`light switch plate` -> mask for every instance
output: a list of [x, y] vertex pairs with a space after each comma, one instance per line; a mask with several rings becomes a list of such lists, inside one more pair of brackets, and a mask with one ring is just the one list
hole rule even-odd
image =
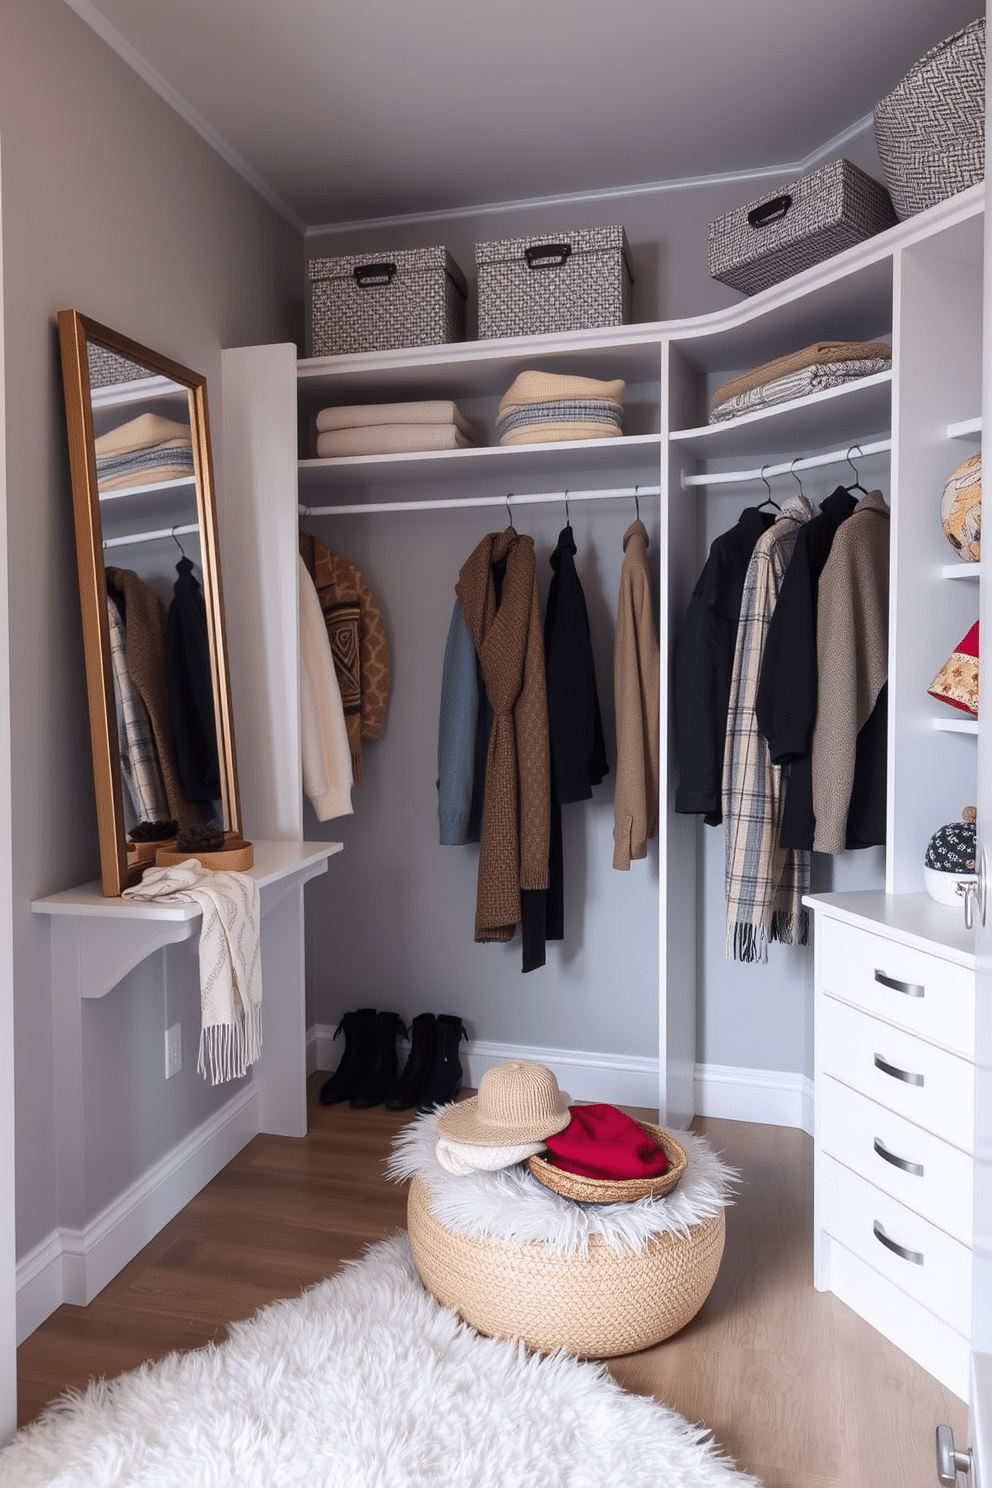
[[182, 1070], [182, 1032], [181, 1023], [176, 1023], [166, 1030], [165, 1037], [165, 1072], [167, 1080]]

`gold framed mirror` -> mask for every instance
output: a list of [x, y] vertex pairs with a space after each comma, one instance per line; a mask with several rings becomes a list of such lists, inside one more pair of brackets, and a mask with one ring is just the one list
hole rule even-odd
[[72, 309], [58, 315], [67, 425], [103, 894], [113, 898], [138, 880], [161, 848], [201, 840], [206, 847], [221, 831], [228, 842], [240, 838], [241, 821], [224, 619], [205, 378]]

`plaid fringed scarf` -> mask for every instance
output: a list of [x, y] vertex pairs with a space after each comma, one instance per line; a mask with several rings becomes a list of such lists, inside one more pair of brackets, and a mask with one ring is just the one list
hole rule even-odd
[[808, 498], [797, 494], [785, 500], [780, 518], [758, 538], [746, 575], [732, 677], [723, 776], [722, 809], [726, 844], [727, 958], [749, 962], [766, 961], [768, 941], [806, 944], [809, 921], [801, 900], [809, 885], [809, 854], [780, 847], [780, 834], [786, 782], [781, 767], [771, 763], [767, 741], [760, 735], [754, 709], [767, 630], [779, 589], [801, 527], [813, 513]]

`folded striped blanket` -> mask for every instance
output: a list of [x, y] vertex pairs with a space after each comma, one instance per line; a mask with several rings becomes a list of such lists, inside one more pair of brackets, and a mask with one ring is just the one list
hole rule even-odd
[[496, 431], [501, 443], [506, 443], [508, 435], [549, 424], [569, 423], [595, 426], [605, 438], [622, 429], [623, 410], [621, 404], [601, 399], [576, 399], [552, 400], [513, 407], [496, 417]]
[[503, 447], [524, 444], [547, 443], [622, 437], [622, 430], [607, 425], [570, 422], [547, 422], [505, 435], [500, 442]]
[[770, 383], [805, 368], [818, 365], [834, 365], [844, 362], [880, 359], [891, 361], [891, 346], [883, 342], [818, 342], [767, 362], [726, 382], [714, 392], [711, 398], [711, 409], [715, 410], [731, 399], [750, 390]]
[[746, 413], [809, 395], [887, 370], [891, 367], [891, 357], [812, 365], [777, 378], [766, 384], [744, 391], [711, 410], [709, 422], [714, 423], [728, 420]]

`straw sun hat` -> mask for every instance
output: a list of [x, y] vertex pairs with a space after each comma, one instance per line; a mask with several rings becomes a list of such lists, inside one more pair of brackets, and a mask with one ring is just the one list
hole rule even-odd
[[454, 1105], [438, 1114], [436, 1124], [437, 1135], [450, 1141], [486, 1147], [503, 1147], [540, 1142], [568, 1126], [571, 1119], [570, 1096], [561, 1090], [553, 1073], [541, 1064], [525, 1061], [512, 1061], [494, 1067], [481, 1076], [477, 1095]]

